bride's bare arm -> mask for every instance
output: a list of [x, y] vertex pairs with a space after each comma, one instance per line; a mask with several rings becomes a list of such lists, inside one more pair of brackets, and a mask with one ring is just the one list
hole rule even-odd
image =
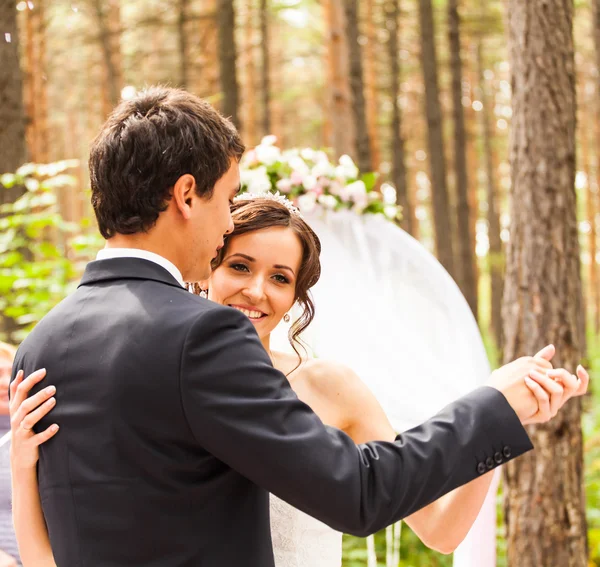
[[38, 489], [36, 465], [38, 458], [38, 447], [57, 433], [58, 427], [55, 423], [42, 432], [37, 434], [31, 428], [54, 407], [55, 401], [53, 397], [56, 389], [52, 386], [47, 387], [29, 398], [27, 397], [32, 387], [46, 376], [45, 370], [38, 370], [23, 380], [23, 374], [21, 370], [10, 387], [11, 398], [10, 407], [12, 439], [11, 444], [12, 495], [13, 503], [13, 521], [23, 567], [56, 567], [42, 510]]
[[[342, 423], [338, 425], [358, 444], [376, 440], [394, 441], [396, 434], [380, 405], [372, 393], [353, 371], [341, 365], [321, 361], [317, 379], [312, 381], [319, 391], [319, 398], [327, 397], [327, 405], [338, 407], [338, 414], [343, 415]], [[493, 478], [493, 470], [449, 493], [405, 519], [407, 523], [425, 545], [439, 552], [447, 554], [452, 553], [465, 538], [480, 512]], [[575, 378], [560, 368], [551, 372], [561, 376], [559, 381], [563, 383], [566, 395], [572, 397], [578, 384], [568, 382]], [[543, 385], [544, 376], [539, 376], [535, 378]], [[536, 397], [544, 395], [541, 391], [535, 392]], [[582, 373], [580, 379], [586, 378]]]

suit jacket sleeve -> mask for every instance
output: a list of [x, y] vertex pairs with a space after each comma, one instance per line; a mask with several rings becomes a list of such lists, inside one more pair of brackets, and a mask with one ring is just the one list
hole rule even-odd
[[199, 444], [216, 457], [258, 485], [337, 530], [361, 536], [368, 535], [410, 514], [501, 463], [532, 449], [530, 441], [514, 412], [502, 394], [491, 387], [480, 388], [448, 406], [429, 421], [398, 436], [395, 442], [372, 442], [358, 446], [343, 432], [327, 426], [293, 393], [285, 376], [273, 367], [252, 325], [244, 315], [230, 308], [217, 308], [203, 313], [191, 327], [183, 347], [180, 381], [183, 408], [190, 427]]

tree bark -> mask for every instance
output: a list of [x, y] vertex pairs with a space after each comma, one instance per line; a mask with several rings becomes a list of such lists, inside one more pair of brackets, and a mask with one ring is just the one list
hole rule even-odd
[[481, 126], [483, 142], [483, 158], [485, 170], [487, 210], [488, 236], [489, 243], [488, 260], [491, 285], [491, 329], [498, 349], [502, 349], [503, 340], [502, 319], [502, 299], [504, 283], [504, 260], [499, 211], [499, 193], [496, 181], [496, 168], [493, 147], [493, 110], [484, 75], [484, 67], [482, 57], [482, 40], [480, 40], [476, 47], [477, 68], [480, 100], [482, 104], [481, 117]]
[[367, 124], [361, 47], [359, 41], [359, 27], [358, 0], [344, 0], [346, 24], [346, 33], [349, 55], [349, 70], [350, 88], [352, 96], [352, 114], [355, 125], [355, 141], [357, 166], [362, 173], [372, 171], [373, 167], [370, 147], [369, 134]]
[[351, 104], [348, 80], [349, 70], [348, 48], [345, 33], [345, 19], [342, 0], [324, 0], [325, 17], [328, 32], [327, 36], [328, 104], [327, 103], [330, 130], [326, 145], [332, 147], [336, 158], [344, 154], [353, 154], [355, 132], [354, 122], [351, 118]]
[[244, 36], [243, 57], [244, 63], [242, 73], [240, 74], [243, 97], [243, 134], [247, 147], [252, 147], [257, 143], [256, 94], [255, 35], [255, 13], [253, 0], [246, 0], [244, 7]]
[[408, 190], [405, 156], [405, 144], [402, 132], [402, 113], [399, 101], [400, 97], [400, 84], [399, 33], [400, 0], [387, 0], [385, 7], [386, 13], [386, 22], [389, 33], [388, 52], [390, 63], [390, 95], [392, 106], [391, 139], [392, 167], [392, 181], [396, 189], [396, 202], [402, 209], [402, 215], [401, 226], [405, 231], [414, 236], [413, 213], [409, 197]]
[[[19, 36], [17, 22], [17, 13], [14, 1], [10, 0], [0, 0], [0, 58], [0, 173], [11, 173], [17, 170], [27, 159], [26, 130], [26, 117], [23, 102], [23, 82], [19, 56]], [[0, 184], [0, 205], [13, 202], [23, 193], [23, 187], [14, 187], [8, 190]], [[0, 332], [4, 333], [7, 340], [11, 340], [11, 333], [18, 328], [14, 320], [0, 315]]]
[[[0, 0], [0, 29], [2, 34], [0, 40], [0, 173], [13, 172], [26, 161], [25, 120], [25, 113], [23, 103], [23, 89], [22, 74], [19, 59], [19, 35], [17, 25], [17, 13], [14, 0]], [[13, 195], [5, 189], [0, 186], [0, 203], [11, 202]]]
[[439, 97], [438, 76], [434, 29], [433, 12], [431, 0], [419, 0], [419, 14], [421, 38], [421, 60], [425, 89], [425, 112], [427, 120], [428, 134], [428, 149], [431, 172], [431, 192], [434, 224], [435, 228], [435, 242], [437, 257], [452, 277], [456, 278], [453, 255], [451, 213], [448, 194], [446, 175], [446, 168], [441, 107]]
[[178, 39], [179, 55], [180, 69], [179, 86], [184, 89], [188, 89], [189, 83], [188, 45], [187, 27], [189, 0], [178, 0], [178, 14], [177, 23]]
[[263, 114], [262, 130], [264, 135], [271, 134], [271, 92], [269, 42], [269, 19], [268, 4], [267, 0], [260, 0], [260, 23], [262, 68], [261, 71], [261, 87]]
[[[526, 353], [532, 354], [549, 342], [558, 350], [553, 365], [573, 369], [585, 353], [585, 327], [582, 299], [575, 188], [575, 138], [576, 124], [575, 67], [573, 41], [573, 0], [508, 0], [508, 18], [513, 107], [510, 153], [512, 183], [511, 228], [503, 306], [505, 339], [504, 360], [508, 361]], [[581, 399], [570, 400], [555, 419], [547, 425], [532, 427], [529, 433], [536, 450], [506, 465], [505, 504], [509, 565], [524, 567], [586, 567], [587, 553], [581, 422]]]
[[456, 184], [457, 230], [457, 262], [455, 267], [459, 285], [476, 319], [477, 317], [477, 284], [474, 269], [474, 251], [471, 239], [470, 222], [471, 212], [469, 208], [466, 148], [467, 144], [464, 112], [462, 101], [462, 89], [463, 75], [461, 53], [460, 28], [460, 17], [458, 11], [458, 0], [448, 0], [448, 33], [450, 56], [450, 66], [452, 81], [451, 85], [454, 133], [454, 164]]
[[107, 95], [107, 105], [104, 110], [105, 115], [109, 113], [113, 107], [117, 105], [121, 97], [122, 81], [122, 74], [120, 66], [120, 55], [118, 46], [118, 42], [115, 38], [115, 33], [118, 38], [118, 25], [116, 29], [114, 19], [119, 17], [119, 8], [118, 4], [113, 4], [114, 0], [107, 4], [102, 0], [94, 0], [94, 12], [99, 32], [99, 36], [107, 82], [106, 81]]
[[[596, 115], [596, 125], [595, 129], [596, 139], [597, 165], [596, 169], [597, 183], [597, 187], [600, 188], [600, 87], [600, 0], [593, 0], [593, 33], [595, 53], [597, 81], [596, 86], [596, 99], [595, 103]], [[597, 274], [598, 264], [594, 255], [590, 259], [594, 266], [595, 278], [595, 308], [594, 327], [596, 334], [600, 334], [600, 294]], [[590, 202], [593, 209], [595, 209], [596, 213], [600, 213], [600, 192], [597, 191], [594, 200], [590, 194]], [[590, 219], [595, 234], [597, 236], [595, 216]], [[596, 251], [596, 240], [591, 247]]]
[[378, 114], [379, 110], [378, 93], [378, 75], [377, 70], [378, 60], [377, 55], [381, 46], [378, 42], [376, 32], [376, 16], [379, 11], [379, 6], [377, 0], [368, 0], [365, 4], [366, 41], [364, 54], [366, 115], [371, 157], [373, 171], [378, 171], [381, 163], [380, 137], [378, 133]]
[[598, 286], [597, 264], [595, 258], [597, 249], [596, 247], [595, 204], [592, 181], [592, 169], [590, 159], [590, 148], [589, 125], [592, 121], [587, 119], [584, 109], [595, 108], [592, 102], [586, 95], [586, 83], [584, 77], [580, 74], [579, 93], [587, 99], [580, 109], [580, 114], [578, 122], [579, 128], [579, 138], [581, 146], [581, 167], [586, 177], [586, 196], [585, 200], [586, 210], [585, 217], [588, 221], [590, 226], [587, 236], [587, 245], [589, 257], [588, 283], [586, 293], [586, 310], [591, 316], [591, 322], [594, 327], [598, 318], [598, 308], [600, 293]]
[[240, 127], [238, 115], [238, 107], [239, 103], [236, 58], [235, 29], [235, 13], [233, 0], [218, 0], [217, 7], [218, 48], [219, 60], [219, 72], [222, 101], [221, 109], [223, 114], [232, 120], [236, 127]]

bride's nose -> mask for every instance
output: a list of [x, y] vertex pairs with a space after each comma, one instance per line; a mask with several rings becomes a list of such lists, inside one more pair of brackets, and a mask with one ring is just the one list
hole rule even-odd
[[264, 281], [262, 277], [255, 277], [250, 280], [245, 288], [242, 293], [252, 302], [256, 304], [264, 297]]

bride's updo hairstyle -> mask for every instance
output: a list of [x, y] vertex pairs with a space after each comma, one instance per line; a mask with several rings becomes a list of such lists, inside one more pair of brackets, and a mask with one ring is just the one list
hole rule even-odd
[[234, 231], [225, 237], [224, 247], [220, 250], [212, 265], [213, 270], [220, 266], [227, 252], [229, 241], [237, 236], [264, 229], [283, 227], [292, 229], [299, 239], [302, 246], [302, 260], [296, 280], [295, 293], [295, 300], [303, 310], [300, 317], [295, 321], [290, 329], [288, 336], [290, 343], [296, 354], [300, 357], [297, 346], [301, 344], [299, 336], [310, 324], [314, 317], [315, 310], [313, 301], [309, 290], [318, 282], [321, 272], [320, 256], [321, 244], [317, 235], [289, 202], [289, 207], [278, 201], [262, 197], [257, 197], [249, 200], [243, 200], [235, 201], [231, 207], [231, 212], [234, 225]]

